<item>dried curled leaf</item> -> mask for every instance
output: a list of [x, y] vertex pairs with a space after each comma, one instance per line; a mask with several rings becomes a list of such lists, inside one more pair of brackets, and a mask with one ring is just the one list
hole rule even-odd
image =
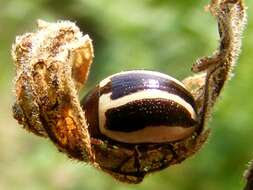
[[87, 34], [83, 36], [79, 29], [74, 23], [65, 21], [51, 24], [41, 20], [37, 22], [39, 30], [34, 33], [28, 33], [21, 36], [17, 37], [12, 49], [12, 54], [16, 67], [16, 76], [15, 83], [16, 101], [13, 107], [14, 117], [28, 130], [40, 136], [48, 137], [55, 143], [59, 150], [68, 153], [69, 156], [77, 159], [86, 161], [91, 160], [91, 152], [90, 137], [87, 131], [87, 124], [78, 100], [78, 93], [82, 85], [86, 82], [93, 57], [93, 49], [91, 40]]

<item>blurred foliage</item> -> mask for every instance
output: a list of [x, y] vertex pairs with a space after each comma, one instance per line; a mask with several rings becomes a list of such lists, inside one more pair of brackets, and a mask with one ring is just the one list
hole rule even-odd
[[217, 28], [214, 18], [208, 13], [204, 12], [203, 7], [209, 2], [205, 0], [188, 1], [184, 0], [173, 1], [159, 0], [74, 0], [0, 0], [0, 90], [1, 94], [0, 107], [0, 189], [9, 190], [46, 189], [77, 190], [81, 189], [90, 190], [130, 190], [137, 189], [144, 190], [162, 189], [185, 190], [235, 190], [242, 189], [243, 184], [242, 175], [247, 163], [253, 156], [253, 84], [253, 68], [252, 64], [253, 56], [253, 15], [251, 9], [253, 5], [253, 0], [246, 0], [249, 11], [249, 23], [243, 39], [243, 47], [238, 66], [234, 71], [235, 75], [224, 90], [223, 95], [216, 107], [212, 120], [209, 125], [212, 130], [212, 134], [208, 142], [200, 152], [180, 165], [174, 166], [149, 176], [139, 185], [128, 185], [117, 182], [109, 176], [85, 164], [67, 159], [65, 155], [59, 153], [49, 141], [37, 137], [24, 131], [12, 117], [11, 108], [14, 98], [12, 91], [15, 72], [10, 55], [10, 49], [16, 35], [35, 30], [37, 18], [52, 21], [67, 19], [75, 21], [84, 33], [88, 33], [93, 39], [95, 50], [95, 58], [87, 87], [83, 90], [82, 95], [89, 89], [106, 76], [123, 70], [140, 69], [148, 69], [162, 71], [180, 79], [191, 74], [190, 69], [192, 63], [200, 56], [211, 54], [218, 44]]

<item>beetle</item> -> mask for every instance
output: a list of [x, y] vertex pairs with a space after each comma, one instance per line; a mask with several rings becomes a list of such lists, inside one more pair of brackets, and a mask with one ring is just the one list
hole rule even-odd
[[74, 23], [67, 21], [52, 23], [38, 20], [38, 31], [17, 37], [12, 49], [12, 56], [16, 66], [16, 77], [15, 81], [16, 101], [13, 107], [14, 117], [29, 131], [37, 135], [50, 139], [60, 151], [66, 153], [70, 158], [89, 163], [97, 168], [106, 172], [122, 182], [133, 183], [140, 183], [147, 174], [166, 168], [171, 165], [178, 164], [199, 150], [208, 137], [210, 129], [205, 127], [214, 105], [218, 98], [225, 83], [229, 78], [240, 51], [241, 36], [246, 20], [245, 6], [241, 0], [212, 0], [208, 9], [217, 19], [220, 38], [220, 45], [213, 55], [198, 59], [191, 69], [196, 74], [185, 79], [181, 82], [168, 75], [152, 71], [138, 70], [121, 72], [106, 78], [97, 85], [79, 102], [78, 93], [87, 80], [94, 54], [91, 40], [88, 35], [83, 35]]
[[90, 134], [93, 131], [99, 131], [104, 135], [119, 142], [132, 143], [157, 143], [170, 142], [186, 138], [194, 132], [197, 121], [197, 108], [193, 96], [187, 91], [182, 83], [167, 75], [156, 72], [134, 70], [136, 71], [123, 72], [110, 76], [99, 83], [97, 87], [83, 99], [82, 104], [86, 114], [87, 121], [90, 127]]

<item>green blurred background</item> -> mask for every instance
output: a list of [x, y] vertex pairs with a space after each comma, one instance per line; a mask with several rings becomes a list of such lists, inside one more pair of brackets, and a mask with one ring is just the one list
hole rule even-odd
[[253, 5], [253, 0], [246, 0], [249, 16], [249, 22], [243, 40], [242, 54], [235, 70], [235, 75], [226, 87], [214, 111], [213, 117], [209, 125], [212, 130], [212, 134], [208, 142], [201, 151], [181, 164], [148, 176], [141, 185], [128, 185], [117, 182], [109, 176], [85, 164], [70, 160], [64, 155], [58, 152], [51, 142], [28, 133], [22, 129], [12, 117], [11, 107], [14, 100], [13, 89], [13, 79], [15, 71], [10, 54], [11, 45], [17, 35], [30, 31], [36, 30], [36, 22], [38, 18], [50, 21], [69, 19], [76, 22], [79, 27], [93, 39], [95, 51], [95, 58], [88, 83], [82, 94], [108, 75], [124, 70], [137, 69], [150, 69], [164, 72], [181, 79], [191, 74], [190, 69], [191, 65], [198, 57], [211, 54], [218, 44], [218, 39], [216, 23], [213, 17], [202, 8], [209, 2], [205, 0], [177, 0], [71, 0], [0, 0], [0, 101], [0, 189], [7, 190], [48, 189], [77, 190], [81, 189], [90, 190], [149, 190], [160, 189], [183, 190], [235, 190], [242, 189], [243, 185], [242, 175], [247, 163], [253, 156], [253, 62], [253, 14], [251, 9]]

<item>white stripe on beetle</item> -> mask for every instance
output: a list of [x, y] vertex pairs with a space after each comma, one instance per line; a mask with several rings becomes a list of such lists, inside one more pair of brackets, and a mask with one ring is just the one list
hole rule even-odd
[[157, 143], [170, 142], [180, 140], [189, 136], [193, 133], [196, 128], [194, 127], [187, 128], [178, 126], [171, 127], [165, 126], [158, 126], [152, 127], [151, 125], [140, 130], [132, 132], [125, 132], [113, 131], [106, 129], [104, 129], [102, 133], [108, 137], [117, 141], [127, 143]]
[[111, 98], [111, 93], [104, 94], [100, 96], [99, 101], [99, 110], [104, 113], [108, 110], [114, 108], [125, 105], [126, 104], [133, 101], [145, 99], [158, 99], [156, 98], [170, 100], [175, 102], [184, 107], [191, 115], [192, 119], [196, 120], [196, 114], [192, 106], [184, 100], [184, 99], [177, 95], [169, 93], [169, 92], [156, 89], [147, 89], [141, 91], [130, 94], [113, 100]]

